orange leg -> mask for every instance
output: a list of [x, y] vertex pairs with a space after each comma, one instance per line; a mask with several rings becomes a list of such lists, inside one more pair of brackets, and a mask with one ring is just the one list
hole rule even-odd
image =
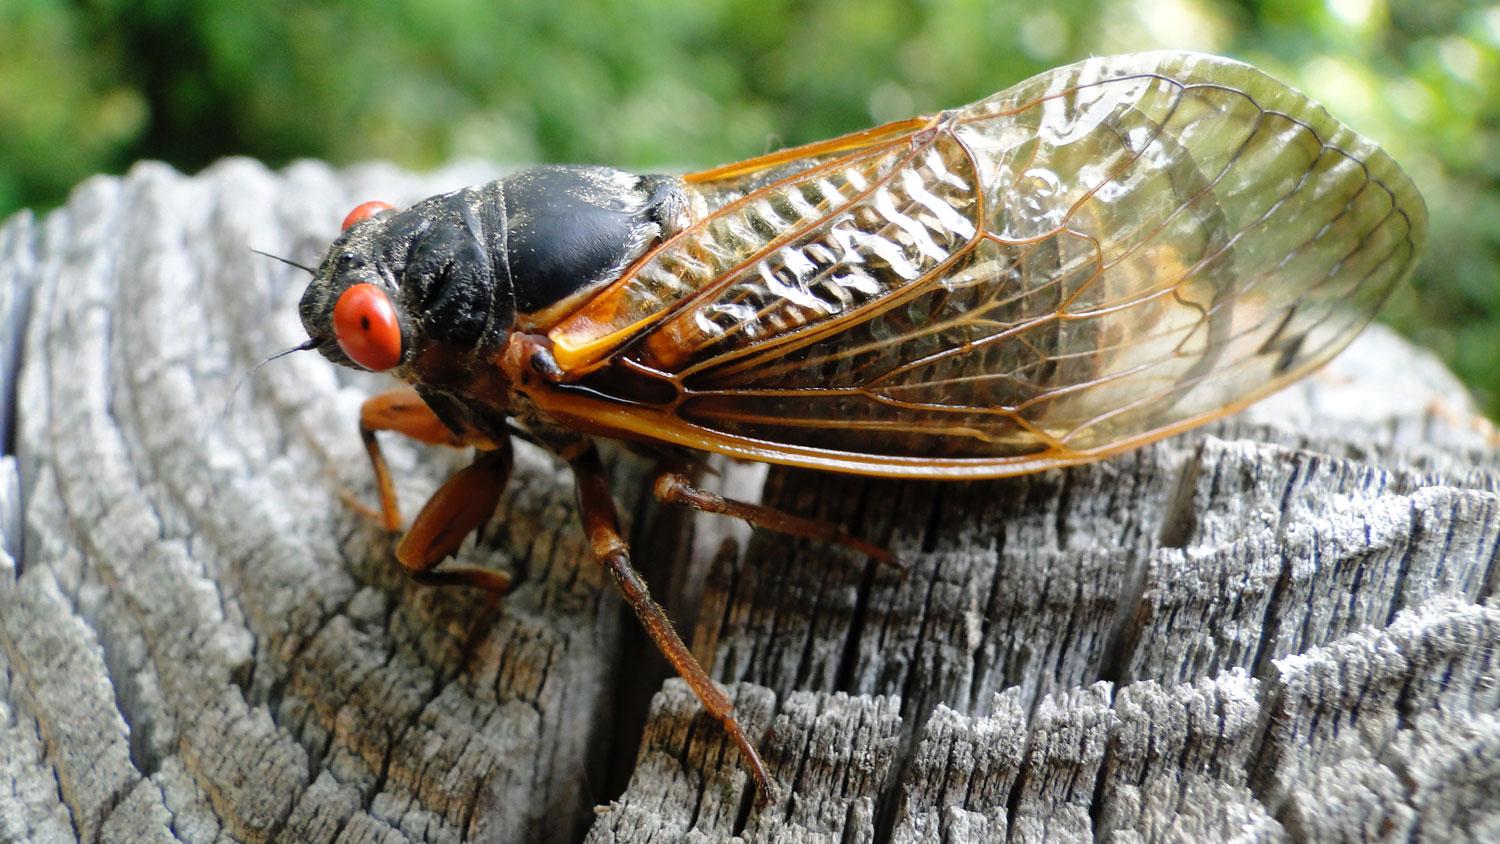
[[662, 503], [687, 506], [700, 511], [740, 518], [751, 524], [791, 535], [840, 545], [869, 556], [880, 563], [901, 568], [889, 551], [849, 535], [832, 522], [801, 517], [777, 509], [726, 498], [693, 485], [690, 478], [678, 466], [668, 463], [659, 468], [653, 486], [653, 494]]
[[[420, 583], [477, 586], [501, 595], [511, 587], [511, 578], [502, 573], [476, 567], [450, 566], [436, 569], [494, 510], [509, 477], [513, 457], [508, 439], [498, 444], [473, 432], [454, 436], [414, 391], [400, 390], [370, 398], [362, 407], [360, 429], [379, 484], [384, 522], [392, 530], [399, 529], [401, 519], [393, 484], [374, 432], [391, 429], [428, 443], [477, 446], [475, 461], [445, 482], [426, 504], [396, 548], [397, 558]], [[629, 561], [628, 546], [621, 533], [614, 503], [596, 447], [585, 438], [564, 453], [577, 478], [581, 520], [597, 562], [606, 567], [652, 640], [698, 696], [708, 713], [720, 720], [766, 798], [775, 801], [779, 792], [756, 748], [734, 714], [733, 705], [694, 658]]]
[[719, 720], [739, 750], [765, 798], [774, 803], [779, 798], [778, 789], [755, 746], [734, 714], [732, 703], [698, 663], [675, 630], [662, 608], [652, 599], [646, 585], [630, 563], [628, 546], [621, 534], [615, 504], [596, 448], [590, 443], [585, 451], [568, 460], [576, 476], [581, 520], [596, 560], [610, 571], [624, 597], [655, 644], [699, 698], [708, 713]]
[[448, 566], [439, 570], [437, 566], [455, 553], [468, 535], [478, 529], [493, 513], [510, 476], [513, 455], [507, 440], [500, 449], [477, 451], [473, 463], [450, 478], [437, 490], [420, 511], [396, 549], [396, 557], [418, 582], [435, 585], [467, 585], [486, 589], [501, 595], [508, 592], [512, 584], [512, 578], [505, 573], [475, 566]]
[[508, 439], [499, 444], [473, 432], [460, 436], [448, 429], [413, 389], [399, 389], [369, 398], [361, 408], [360, 431], [375, 473], [381, 501], [382, 521], [388, 530], [399, 530], [402, 521], [395, 489], [374, 432], [387, 429], [427, 443], [460, 447], [473, 444], [478, 449], [473, 463], [447, 480], [428, 501], [396, 548], [396, 557], [416, 581], [435, 585], [468, 585], [503, 594], [509, 590], [513, 582], [507, 574], [479, 567], [451, 566], [438, 571], [436, 567], [459, 548], [463, 540], [491, 516], [509, 479], [513, 457]]
[[366, 399], [361, 407], [359, 429], [374, 470], [381, 503], [382, 522], [388, 531], [400, 530], [402, 521], [393, 483], [375, 435], [377, 431], [394, 431], [422, 442], [460, 447], [466, 444], [442, 423], [415, 391], [410, 389], [396, 389]]

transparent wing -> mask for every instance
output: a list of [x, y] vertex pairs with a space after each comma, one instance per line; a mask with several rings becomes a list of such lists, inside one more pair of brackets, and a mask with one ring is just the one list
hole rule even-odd
[[1169, 51], [1092, 60], [1046, 73], [971, 106], [901, 127], [861, 146], [733, 170], [694, 183], [713, 213], [649, 257], [595, 313], [575, 315], [551, 332], [562, 352], [585, 347], [601, 369], [588, 379], [596, 391], [630, 402], [651, 436], [766, 459], [892, 474], [1005, 474], [1117, 452], [1243, 406], [1321, 366], [1366, 324], [1413, 262], [1425, 238], [1426, 208], [1408, 177], [1379, 148], [1345, 128], [1307, 98], [1242, 63]]

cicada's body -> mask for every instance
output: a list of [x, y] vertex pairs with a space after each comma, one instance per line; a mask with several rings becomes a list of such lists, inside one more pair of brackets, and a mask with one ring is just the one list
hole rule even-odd
[[[1301, 95], [1246, 65], [1191, 53], [1154, 53], [1093, 60], [1051, 71], [975, 104], [683, 177], [638, 177], [605, 168], [541, 168], [358, 221], [335, 243], [302, 302], [311, 344], [337, 362], [393, 371], [416, 388], [426, 407], [367, 407], [365, 432], [382, 427], [480, 448], [494, 478], [512, 425], [570, 461], [579, 473], [584, 519], [602, 561], [625, 547], [598, 496], [590, 434], [773, 462], [869, 474], [933, 478], [1001, 476], [1091, 460], [1134, 447], [1244, 406], [1324, 364], [1368, 322], [1419, 254], [1426, 234], [1426, 208], [1409, 178], [1380, 150]], [[710, 705], [708, 683], [668, 629], [652, 633]], [[423, 532], [423, 548], [403, 550], [402, 562], [426, 573], [452, 549]], [[762, 510], [751, 519], [803, 535], [825, 535], [793, 517]], [[679, 482], [676, 500], [740, 516], [754, 506], [694, 499]], [[642, 588], [632, 603], [651, 628], [656, 610]], [[453, 503], [435, 508], [452, 522]]]

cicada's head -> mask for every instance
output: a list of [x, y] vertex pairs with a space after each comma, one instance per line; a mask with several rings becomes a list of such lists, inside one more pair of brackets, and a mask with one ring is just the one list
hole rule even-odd
[[505, 256], [505, 215], [499, 182], [432, 197], [399, 212], [384, 203], [365, 203], [351, 212], [304, 294], [298, 312], [315, 348], [335, 363], [377, 371], [395, 370], [408, 380], [416, 380], [401, 370], [436, 345], [459, 357], [499, 346], [515, 321], [515, 304]]
[[406, 380], [438, 387], [431, 374], [435, 360], [452, 364], [480, 359], [501, 346], [512, 330], [544, 332], [549, 323], [615, 279], [656, 242], [681, 228], [688, 220], [688, 200], [680, 178], [636, 175], [604, 167], [548, 166], [523, 171], [501, 180], [432, 197], [399, 212], [382, 203], [365, 203], [350, 214], [301, 301], [300, 314], [313, 346], [335, 363], [377, 371], [394, 370]]

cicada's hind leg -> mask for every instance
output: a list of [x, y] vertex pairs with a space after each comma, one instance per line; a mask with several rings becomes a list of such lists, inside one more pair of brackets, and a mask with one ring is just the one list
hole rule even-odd
[[396, 557], [416, 581], [427, 584], [474, 586], [502, 595], [510, 590], [513, 578], [502, 572], [467, 566], [436, 567], [457, 550], [467, 536], [481, 526], [493, 512], [509, 479], [513, 455], [508, 438], [498, 443], [477, 433], [455, 434], [433, 412], [415, 391], [402, 389], [368, 398], [361, 409], [360, 431], [374, 470], [381, 500], [381, 519], [388, 530], [399, 530], [402, 520], [394, 486], [375, 435], [376, 431], [393, 431], [423, 442], [458, 447], [476, 446], [475, 462], [448, 479], [425, 504], [396, 548]]
[[630, 563], [628, 546], [620, 531], [617, 512], [597, 449], [591, 442], [584, 441], [580, 453], [566, 456], [577, 480], [581, 520], [596, 560], [611, 572], [620, 590], [653, 641], [679, 674], [691, 687], [708, 713], [719, 720], [739, 750], [766, 799], [774, 803], [778, 798], [778, 790], [755, 746], [734, 714], [732, 702], [710, 678], [685, 645], [663, 610], [651, 597], [645, 583]]
[[900, 568], [893, 555], [887, 550], [851, 536], [834, 523], [824, 520], [810, 519], [765, 506], [726, 498], [695, 486], [684, 467], [676, 461], [665, 460], [658, 465], [652, 491], [659, 501], [668, 504], [687, 506], [700, 511], [743, 519], [751, 524], [791, 535], [840, 545], [870, 557], [880, 563]]

